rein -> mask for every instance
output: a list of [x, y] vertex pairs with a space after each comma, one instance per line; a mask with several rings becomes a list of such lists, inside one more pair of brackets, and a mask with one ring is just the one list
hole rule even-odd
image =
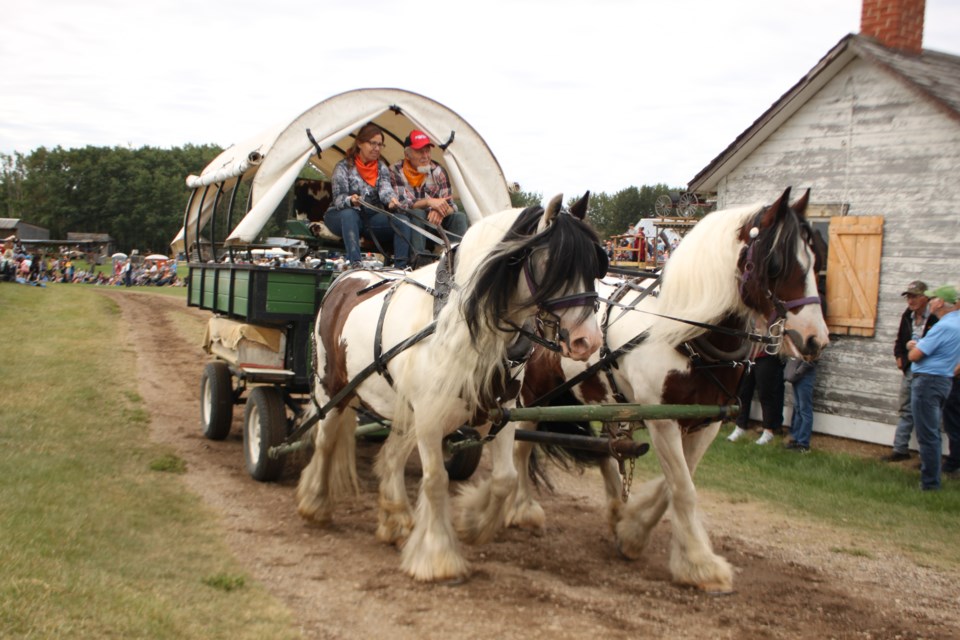
[[[595, 313], [599, 308], [599, 294], [595, 291], [592, 291], [552, 298], [538, 304], [535, 318], [535, 330], [532, 331], [509, 320], [504, 320], [513, 330], [525, 338], [538, 344], [556, 353], [562, 352], [562, 343], [569, 345], [569, 334], [567, 330], [561, 328], [561, 319], [554, 311], [575, 307], [586, 306], [593, 306]], [[523, 271], [530, 293], [535, 296], [538, 288], [531, 272], [529, 264], [530, 253], [524, 258]]]

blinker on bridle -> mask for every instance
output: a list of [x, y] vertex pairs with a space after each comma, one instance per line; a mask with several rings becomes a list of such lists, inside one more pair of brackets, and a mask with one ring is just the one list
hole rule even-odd
[[[784, 301], [777, 297], [769, 288], [765, 292], [765, 297], [769, 300], [773, 308], [768, 318], [769, 335], [778, 340], [765, 345], [764, 349], [768, 355], [775, 355], [780, 351], [786, 318], [788, 311], [808, 304], [821, 303], [820, 296], [808, 296], [792, 300]], [[745, 294], [745, 287], [753, 275], [756, 266], [753, 260], [753, 251], [755, 243], [760, 234], [759, 226], [753, 225], [750, 230], [743, 270], [741, 275], [740, 290], [741, 300]]]
[[[561, 319], [556, 312], [573, 307], [592, 306], [595, 313], [599, 310], [599, 294], [595, 290], [549, 299], [537, 305], [537, 312], [534, 318], [535, 330], [531, 331], [508, 321], [514, 330], [536, 343], [554, 352], [562, 352], [562, 344], [566, 344], [570, 349], [569, 332], [561, 327]], [[530, 253], [524, 257], [522, 270], [531, 294], [535, 297], [539, 288], [533, 276], [530, 266]]]

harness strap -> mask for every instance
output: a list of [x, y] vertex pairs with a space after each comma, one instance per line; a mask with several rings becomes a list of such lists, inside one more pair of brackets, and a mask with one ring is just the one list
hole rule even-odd
[[685, 354], [691, 362], [693, 368], [705, 371], [712, 381], [729, 400], [738, 398], [736, 393], [731, 393], [719, 380], [712, 370], [716, 368], [734, 368], [744, 366], [748, 367], [748, 372], [750, 360], [740, 361], [715, 361], [711, 362], [704, 358], [702, 354], [698, 352], [690, 340], [677, 347], [677, 350], [682, 352], [681, 347], [687, 350]]
[[385, 364], [381, 359], [382, 353], [382, 331], [386, 313], [388, 307], [393, 295], [400, 284], [396, 283], [386, 292], [376, 326], [373, 348], [373, 362], [376, 366], [376, 371], [385, 378], [389, 385], [393, 387], [394, 383]]
[[435, 294], [433, 312], [434, 319], [437, 318], [442, 308], [446, 305], [451, 289], [455, 287], [455, 260], [458, 245], [445, 250], [438, 263], [435, 274]]
[[[660, 285], [661, 275], [657, 274], [654, 281], [641, 290], [636, 279], [626, 281], [614, 292], [611, 301], [617, 304], [631, 290], [640, 290], [640, 295], [628, 306], [623, 309], [617, 320], [625, 314], [628, 310], [632, 309], [647, 296], [652, 295], [653, 291]], [[609, 386], [616, 401], [622, 403], [628, 401], [619, 386], [613, 373], [613, 368], [617, 366], [615, 359], [610, 365], [603, 368]], [[602, 330], [603, 342], [600, 353], [603, 360], [610, 351], [607, 341], [610, 314], [613, 304], [607, 304]]]
[[[645, 330], [617, 349], [606, 354], [595, 363], [577, 375], [526, 405], [527, 406], [540, 406], [577, 385], [596, 373], [600, 369], [606, 367], [641, 344], [649, 336]], [[615, 388], [615, 394], [624, 397]], [[618, 398], [618, 402], [626, 402], [625, 397], [622, 401]]]
[[287, 437], [284, 444], [289, 444], [296, 441], [301, 437], [320, 420], [324, 418], [328, 411], [348, 396], [364, 381], [381, 366], [383, 366], [401, 352], [415, 345], [435, 332], [436, 328], [436, 322], [432, 322], [416, 334], [407, 338], [384, 353], [382, 357], [382, 362], [374, 361], [361, 371], [350, 381], [309, 419], [303, 423]]

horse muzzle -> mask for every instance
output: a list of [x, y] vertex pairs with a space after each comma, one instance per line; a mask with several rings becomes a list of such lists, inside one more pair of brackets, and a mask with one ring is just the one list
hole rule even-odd
[[812, 361], [819, 358], [824, 348], [828, 345], [829, 341], [822, 342], [815, 336], [811, 335], [805, 339], [797, 330], [788, 329], [784, 332], [789, 339], [790, 345], [802, 359]]

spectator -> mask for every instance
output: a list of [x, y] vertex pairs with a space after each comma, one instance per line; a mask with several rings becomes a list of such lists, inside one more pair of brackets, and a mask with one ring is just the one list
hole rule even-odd
[[126, 258], [121, 271], [123, 278], [123, 282], [126, 287], [130, 287], [133, 282], [133, 267], [130, 257]]
[[[424, 220], [457, 236], [450, 240], [455, 243], [465, 234], [468, 224], [466, 215], [459, 211], [452, 199], [452, 191], [447, 173], [440, 165], [431, 159], [431, 152], [435, 145], [426, 134], [418, 130], [412, 130], [404, 141], [404, 159], [396, 163], [392, 169], [400, 200], [404, 207], [410, 209], [416, 223], [421, 227], [425, 227]], [[421, 234], [414, 231], [411, 239], [415, 256], [426, 252], [426, 238]]]
[[960, 479], [960, 362], [954, 369], [954, 375], [950, 394], [947, 399], [943, 411], [943, 426], [948, 439], [948, 454], [943, 463], [943, 474], [955, 479]]
[[816, 376], [816, 362], [808, 362], [797, 359], [791, 359], [787, 362], [784, 372], [785, 380], [791, 383], [793, 390], [793, 413], [791, 421], [790, 433], [791, 439], [784, 447], [790, 450], [803, 453], [809, 452], [813, 423], [813, 389]]
[[913, 364], [914, 377], [911, 392], [912, 409], [918, 440], [921, 464], [921, 490], [939, 490], [941, 485], [941, 465], [942, 443], [940, 428], [944, 405], [950, 392], [957, 365], [960, 360], [960, 313], [956, 313], [958, 295], [955, 287], [948, 285], [924, 292], [929, 299], [930, 312], [937, 315], [939, 320], [922, 339], [908, 341], [908, 358]]
[[771, 355], [761, 352], [748, 372], [742, 377], [738, 394], [741, 410], [737, 418], [736, 427], [727, 438], [730, 441], [738, 441], [746, 432], [748, 424], [752, 399], [755, 389], [761, 406], [763, 432], [755, 444], [764, 445], [770, 442], [783, 425], [783, 412], [785, 385], [784, 380], [784, 364], [778, 355]]
[[901, 295], [906, 298], [907, 307], [903, 313], [894, 347], [894, 354], [898, 368], [903, 372], [899, 394], [899, 419], [895, 433], [892, 452], [881, 459], [885, 461], [894, 462], [910, 459], [909, 444], [911, 435], [914, 429], [914, 421], [911, 406], [911, 390], [913, 378], [913, 371], [908, 355], [907, 343], [912, 340], [916, 341], [923, 337], [937, 321], [937, 315], [930, 313], [929, 300], [926, 296], [927, 285], [922, 281], [917, 280], [910, 283]]

